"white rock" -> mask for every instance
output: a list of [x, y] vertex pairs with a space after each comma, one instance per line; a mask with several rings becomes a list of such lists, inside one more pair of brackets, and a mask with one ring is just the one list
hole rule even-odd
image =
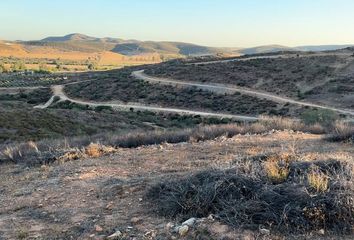
[[112, 240], [117, 240], [121, 238], [122, 236], [122, 234], [119, 230], [117, 231], [111, 235], [106, 238]]
[[264, 228], [260, 228], [262, 229], [259, 229], [260, 233], [264, 235], [270, 235], [270, 230]]
[[195, 218], [191, 218], [187, 220], [181, 224], [182, 226], [186, 225], [190, 227], [191, 227], [195, 224], [197, 219]]

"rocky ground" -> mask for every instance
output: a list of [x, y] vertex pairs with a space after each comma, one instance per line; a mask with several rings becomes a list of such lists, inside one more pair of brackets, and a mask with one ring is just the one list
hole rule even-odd
[[222, 137], [212, 141], [169, 144], [141, 147], [133, 149], [121, 149], [116, 153], [98, 158], [81, 159], [60, 164], [56, 163], [31, 168], [20, 165], [2, 164], [0, 170], [0, 239], [290, 239], [294, 238], [301, 239], [353, 239], [354, 236], [332, 236], [323, 231], [298, 236], [280, 234], [261, 227], [257, 230], [235, 230], [210, 216], [202, 219], [168, 219], [156, 215], [145, 199], [146, 190], [155, 183], [175, 177], [211, 168], [224, 169], [232, 167], [241, 161], [250, 160], [274, 153], [285, 152], [295, 153], [306, 161], [333, 159], [344, 161], [353, 161], [354, 152], [353, 145], [341, 143], [331, 143], [321, 140], [323, 136], [286, 131], [284, 132], [272, 132], [261, 135], [240, 135], [229, 139]]

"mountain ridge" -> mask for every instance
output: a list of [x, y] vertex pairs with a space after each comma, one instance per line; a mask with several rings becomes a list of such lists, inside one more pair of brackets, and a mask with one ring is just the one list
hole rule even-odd
[[6, 42], [11, 43], [15, 43], [22, 47], [24, 51], [30, 52], [35, 50], [42, 49], [42, 51], [48, 51], [51, 49], [59, 52], [70, 52], [95, 53], [108, 52], [125, 56], [142, 56], [154, 54], [160, 55], [162, 59], [167, 59], [194, 56], [205, 56], [210, 55], [231, 56], [250, 55], [255, 54], [270, 53], [282, 51], [324, 51], [335, 50], [354, 46], [349, 44], [343, 45], [309, 45], [292, 47], [281, 45], [266, 45], [247, 48], [215, 47], [204, 46], [192, 43], [169, 41], [141, 41], [132, 39], [126, 40], [121, 38], [103, 37], [104, 38], [94, 37], [79, 33], [72, 33], [62, 36], [50, 36], [39, 40], [27, 41], [18, 41], [14, 42], [6, 41], [2, 42], [0, 49], [5, 47]]

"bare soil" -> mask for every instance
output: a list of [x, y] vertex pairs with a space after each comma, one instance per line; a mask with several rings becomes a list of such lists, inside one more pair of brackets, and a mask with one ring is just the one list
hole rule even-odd
[[353, 161], [354, 151], [352, 145], [325, 142], [320, 135], [286, 132], [272, 132], [262, 135], [237, 136], [229, 139], [223, 137], [212, 141], [169, 144], [141, 147], [133, 149], [121, 149], [115, 154], [98, 158], [82, 159], [61, 164], [57, 163], [36, 168], [28, 168], [20, 165], [2, 164], [0, 170], [0, 239], [104, 239], [118, 230], [122, 232], [122, 239], [292, 239], [353, 239], [354, 236], [332, 236], [321, 233], [310, 233], [299, 236], [286, 236], [271, 232], [270, 235], [265, 235], [264, 231], [249, 231], [231, 228], [215, 220], [210, 219], [193, 228], [182, 238], [166, 227], [167, 223], [177, 224], [182, 219], [168, 219], [156, 216], [144, 199], [147, 189], [159, 181], [211, 168], [221, 169], [230, 168], [239, 162], [256, 158], [269, 154], [293, 151], [307, 161], [334, 159], [342, 161]]

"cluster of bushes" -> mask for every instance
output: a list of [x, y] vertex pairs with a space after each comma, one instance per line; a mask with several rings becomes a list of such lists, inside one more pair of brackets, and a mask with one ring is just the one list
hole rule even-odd
[[[240, 134], [262, 134], [274, 129], [279, 130], [291, 129], [295, 131], [299, 131], [310, 132], [318, 134], [326, 133], [327, 129], [317, 125], [305, 125], [299, 121], [282, 118], [264, 118], [260, 121], [255, 123], [237, 123], [218, 125], [201, 126], [194, 128], [187, 128], [175, 130], [166, 130], [144, 131], [138, 130], [125, 134], [109, 133], [105, 132], [95, 135], [80, 137], [73, 137], [65, 139], [49, 140], [51, 139], [37, 141], [41, 153], [51, 152], [54, 148], [58, 150], [70, 148], [81, 148], [86, 146], [92, 142], [98, 142], [104, 145], [116, 147], [128, 148], [132, 148], [144, 145], [160, 144], [165, 142], [170, 143], [175, 143], [191, 141], [201, 141], [213, 139], [222, 136], [231, 137]], [[47, 156], [46, 154], [37, 155], [33, 158], [23, 154], [20, 159], [9, 159], [3, 156], [0, 159], [7, 161], [12, 161], [18, 163], [42, 163], [46, 162]], [[2, 151], [8, 147], [15, 149], [23, 153], [21, 149], [22, 144], [7, 144], [2, 147]]]
[[32, 91], [28, 91], [22, 90], [17, 94], [1, 94], [0, 97], [0, 101], [23, 101], [29, 104], [33, 104], [35, 105], [43, 103], [47, 101], [48, 101], [52, 94], [50, 89], [48, 88], [42, 88], [40, 89], [36, 89]]

